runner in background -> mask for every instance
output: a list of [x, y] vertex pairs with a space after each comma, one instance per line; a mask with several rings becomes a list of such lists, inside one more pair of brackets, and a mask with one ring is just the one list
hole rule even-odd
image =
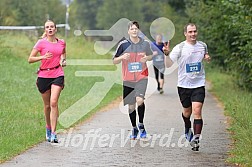
[[155, 78], [157, 82], [157, 90], [161, 93], [159, 94], [163, 94], [164, 78], [165, 67], [164, 58], [164, 52], [163, 50], [164, 46], [169, 48], [170, 44], [170, 42], [163, 42], [163, 39], [161, 34], [157, 34], [156, 37], [155, 41], [151, 44], [151, 48], [153, 51], [153, 66], [154, 70]]

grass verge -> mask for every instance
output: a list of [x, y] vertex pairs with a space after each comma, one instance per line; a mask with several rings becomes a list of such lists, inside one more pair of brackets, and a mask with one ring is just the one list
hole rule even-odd
[[[3, 162], [21, 153], [27, 149], [45, 140], [45, 124], [43, 112], [43, 104], [41, 96], [37, 89], [36, 84], [37, 75], [35, 74], [36, 70], [39, 66], [40, 63], [28, 64], [27, 59], [36, 41], [30, 39], [22, 33], [12, 34], [5, 33], [0, 35], [0, 73], [1, 77], [0, 84], [0, 92], [1, 96], [0, 105], [0, 136], [1, 134], [0, 143], [0, 162]], [[74, 72], [78, 70], [87, 71], [91, 70], [102, 71], [112, 71], [116, 68], [113, 66], [98, 66], [94, 67], [74, 66], [68, 66], [64, 69], [65, 73], [66, 84], [59, 100], [59, 107], [60, 113], [62, 112], [72, 105], [82, 97], [86, 95], [95, 83], [104, 81], [102, 77], [76, 77]], [[93, 44], [84, 40], [84, 38], [78, 37], [67, 39], [67, 59], [110, 59], [112, 65], [111, 55], [107, 55], [101, 56], [96, 54], [93, 49]], [[121, 85], [114, 84], [100, 103], [91, 111], [75, 123], [79, 123], [88, 118], [94, 113], [114, 100], [121, 95]], [[58, 129], [62, 128], [60, 123], [57, 128]]]
[[227, 160], [230, 163], [239, 164], [245, 166], [252, 166], [252, 132], [252, 100], [251, 102], [252, 97], [252, 93], [247, 91], [243, 90], [236, 86], [234, 78], [230, 75], [221, 72], [221, 70], [212, 67], [208, 67], [207, 72], [207, 79], [212, 83], [212, 87], [210, 91], [217, 96], [219, 100], [224, 104], [225, 114], [231, 118], [229, 130], [233, 141], [230, 152], [229, 151], [229, 156]]

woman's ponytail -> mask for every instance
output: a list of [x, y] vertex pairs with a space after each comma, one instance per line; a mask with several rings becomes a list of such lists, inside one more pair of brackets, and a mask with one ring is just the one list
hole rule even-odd
[[47, 36], [45, 31], [41, 36], [40, 39], [41, 37], [41, 39], [46, 37]]

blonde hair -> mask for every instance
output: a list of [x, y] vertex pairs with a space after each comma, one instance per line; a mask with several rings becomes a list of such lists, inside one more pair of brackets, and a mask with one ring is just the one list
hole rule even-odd
[[47, 35], [45, 31], [41, 36], [40, 39], [41, 37], [41, 39], [46, 37]]
[[[47, 37], [47, 35], [45, 31], [44, 32], [43, 34], [42, 34], [40, 38], [42, 39], [43, 38]], [[50, 22], [54, 23], [55, 29], [56, 27], [56, 23], [55, 25], [54, 21], [50, 20], [48, 20], [44, 23]], [[45, 30], [45, 27], [44, 28]]]

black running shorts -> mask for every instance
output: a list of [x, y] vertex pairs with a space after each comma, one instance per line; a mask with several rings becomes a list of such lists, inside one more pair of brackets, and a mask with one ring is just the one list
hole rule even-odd
[[61, 77], [53, 78], [44, 78], [38, 77], [37, 80], [37, 87], [40, 93], [42, 94], [46, 92], [47, 90], [51, 89], [51, 85], [57, 85], [63, 88], [62, 89], [64, 88], [64, 76], [59, 76]]
[[147, 86], [148, 80], [149, 79], [143, 79], [137, 82], [132, 82], [124, 81], [123, 84], [123, 97], [124, 105], [130, 104], [131, 105], [136, 103], [136, 97], [142, 97], [144, 99]]
[[202, 87], [194, 88], [186, 88], [178, 87], [178, 92], [181, 103], [184, 108], [187, 108], [191, 106], [192, 104], [192, 102], [199, 102], [204, 103], [205, 95], [205, 88], [203, 85]]

